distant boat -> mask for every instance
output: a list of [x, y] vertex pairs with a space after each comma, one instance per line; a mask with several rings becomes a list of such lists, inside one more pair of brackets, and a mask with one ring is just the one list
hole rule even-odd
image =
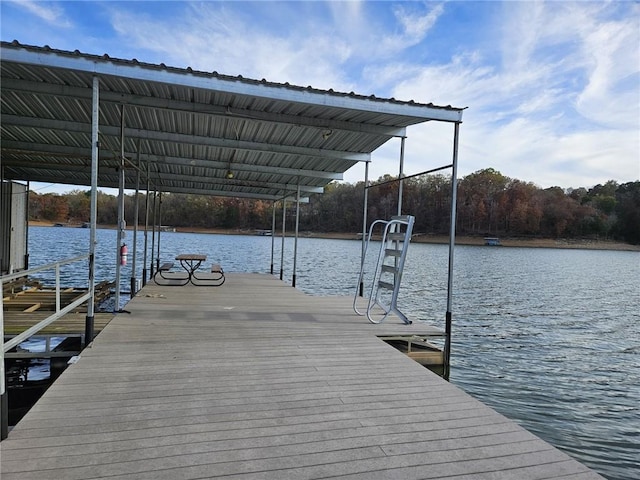
[[257, 229], [255, 232], [256, 235], [263, 236], [272, 236], [272, 231], [270, 230], [263, 230]]
[[490, 246], [501, 246], [501, 244], [499, 238], [495, 237], [486, 237], [484, 238], [485, 242], [485, 245]]

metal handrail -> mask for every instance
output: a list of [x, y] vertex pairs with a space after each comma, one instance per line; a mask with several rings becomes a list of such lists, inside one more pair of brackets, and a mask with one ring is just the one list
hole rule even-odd
[[[365, 268], [365, 259], [375, 226], [379, 224], [384, 226], [381, 242], [381, 246], [376, 261], [366, 313], [368, 320], [372, 323], [381, 323], [392, 311], [406, 324], [412, 323], [397, 307], [397, 301], [407, 248], [411, 237], [414, 220], [413, 216], [405, 215], [403, 216], [395, 216], [388, 220], [376, 220], [370, 226], [367, 242], [362, 257], [358, 285], [362, 285]], [[390, 304], [384, 306], [379, 300], [379, 291], [381, 283], [380, 276], [384, 266], [384, 259], [389, 253], [387, 243], [391, 233], [399, 232], [399, 228], [403, 225], [407, 228], [402, 235], [402, 240], [393, 240], [397, 247], [397, 242], [401, 241], [403, 245], [402, 249], [394, 260], [394, 278]], [[383, 309], [384, 315], [379, 319], [372, 318], [371, 311], [376, 304]], [[357, 309], [357, 301], [358, 293], [356, 292], [353, 303], [353, 308], [356, 314], [365, 315]]]
[[5, 283], [9, 281], [14, 280], [21, 277], [30, 275], [41, 271], [53, 269], [56, 265], [60, 265], [59, 266], [83, 260], [89, 258], [89, 254], [82, 255], [59, 261], [26, 270], [22, 270], [18, 272], [10, 274], [0, 276], [1, 283]]
[[56, 285], [56, 311], [46, 318], [8, 341], [4, 343], [4, 295], [0, 295], [0, 331], [2, 342], [2, 348], [0, 348], [0, 398], [2, 398], [0, 409], [0, 419], [1, 429], [0, 440], [6, 438], [7, 432], [8, 406], [6, 392], [5, 365], [5, 353], [29, 338], [47, 326], [89, 300], [92, 296], [90, 289], [71, 303], [63, 308], [61, 308], [60, 293], [60, 266], [91, 258], [90, 254], [86, 254], [75, 257], [55, 262], [42, 266], [6, 275], [0, 276], [0, 284], [4, 284], [16, 279], [47, 270], [55, 269]]
[[3, 303], [4, 299], [0, 296], [0, 331], [2, 335], [3, 344], [2, 353], [6, 352], [13, 348], [47, 326], [87, 301], [90, 297], [90, 291], [81, 296], [65, 307], [61, 309], [60, 292], [60, 266], [88, 259], [90, 255], [86, 254], [55, 262], [42, 266], [18, 272], [0, 277], [1, 283], [3, 284], [16, 279], [34, 274], [38, 272], [55, 269], [56, 275], [56, 309], [54, 313], [38, 323], [13, 338], [9, 342], [4, 342], [4, 312]]
[[[57, 298], [56, 312], [40, 322], [14, 337], [10, 340], [3, 343], [3, 353], [7, 352], [37, 333], [44, 328], [58, 319], [62, 317], [87, 301], [90, 297], [90, 292], [87, 292], [65, 307], [60, 310], [59, 298]], [[2, 333], [4, 337], [4, 327]]]
[[[359, 275], [358, 284], [356, 285], [362, 285], [365, 273], [365, 261], [369, 246], [372, 239], [374, 230], [377, 225], [380, 224], [385, 226], [385, 232], [388, 225], [388, 221], [379, 219], [371, 223], [363, 252], [361, 258], [361, 267]], [[355, 313], [361, 316], [366, 315], [359, 311], [357, 307], [357, 301], [358, 293], [354, 294], [353, 308]], [[384, 244], [385, 239], [383, 234], [382, 244]]]

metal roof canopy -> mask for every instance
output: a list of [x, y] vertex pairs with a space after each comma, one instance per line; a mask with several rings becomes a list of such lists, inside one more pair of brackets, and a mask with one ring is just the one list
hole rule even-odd
[[332, 180], [341, 180], [344, 172], [359, 162], [370, 161], [372, 152], [392, 138], [406, 136], [406, 127], [427, 121], [461, 122], [463, 109], [315, 89], [197, 71], [81, 53], [23, 45], [15, 42], [1, 42], [1, 173], [3, 179], [91, 186], [93, 77], [99, 80], [99, 153], [98, 186], [115, 188], [119, 186], [118, 170], [123, 152], [128, 161], [125, 170], [125, 188], [135, 189], [137, 165], [154, 189], [161, 191], [276, 200], [294, 195], [299, 187], [303, 194], [319, 192]]

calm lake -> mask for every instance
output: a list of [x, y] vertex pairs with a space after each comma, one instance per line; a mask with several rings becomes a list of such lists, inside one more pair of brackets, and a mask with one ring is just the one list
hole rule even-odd
[[[455, 253], [452, 364], [450, 380], [477, 398], [610, 479], [640, 479], [640, 253], [631, 252], [459, 246]], [[299, 238], [296, 287], [312, 295], [354, 294], [359, 271], [361, 242], [354, 241]], [[425, 321], [444, 329], [448, 251], [445, 245], [414, 244], [410, 245], [398, 307], [414, 321]], [[262, 236], [161, 233], [161, 261], [172, 261], [176, 254], [188, 252], [207, 253], [209, 261], [222, 264], [226, 272], [269, 273], [272, 238]], [[89, 229], [33, 227], [29, 229], [30, 263], [32, 267], [87, 252]], [[97, 281], [114, 279], [117, 251], [115, 230], [98, 230]], [[65, 268], [61, 274], [63, 286], [86, 286], [86, 262]], [[293, 238], [285, 239], [284, 281], [292, 282]], [[127, 232], [130, 259], [122, 274], [122, 291], [129, 290], [131, 272], [132, 232]], [[274, 271], [280, 273], [281, 238], [275, 238], [276, 253]], [[141, 278], [143, 237], [139, 232], [137, 278]]]

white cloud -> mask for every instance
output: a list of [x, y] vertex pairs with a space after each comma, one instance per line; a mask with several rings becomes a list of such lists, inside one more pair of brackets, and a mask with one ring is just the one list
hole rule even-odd
[[[265, 78], [270, 81], [325, 88], [352, 90], [353, 86], [334, 65], [344, 63], [351, 53], [351, 47], [345, 42], [328, 34], [322, 24], [307, 24], [306, 28], [292, 29], [288, 31], [268, 30], [264, 25], [251, 22], [235, 11], [214, 3], [206, 3], [186, 10], [184, 17], [169, 20], [147, 17], [141, 18], [128, 11], [120, 10], [114, 11], [112, 17], [114, 28], [137, 48], [153, 51], [163, 62], [204, 71], [214, 71], [230, 75], [241, 75], [251, 78]], [[133, 24], [137, 25], [135, 29], [128, 28]]]
[[584, 54], [590, 59], [588, 83], [577, 99], [577, 107], [581, 114], [602, 124], [629, 128], [638, 127], [640, 115], [640, 54], [637, 46], [640, 45], [640, 22], [637, 17], [616, 22], [608, 22], [594, 26], [584, 37]]
[[414, 44], [420, 42], [437, 21], [439, 16], [443, 13], [444, 9], [442, 4], [438, 4], [424, 15], [420, 16], [415, 15], [411, 12], [407, 12], [403, 6], [397, 6], [394, 10], [395, 16], [403, 27], [407, 38], [412, 40]]
[[382, 43], [375, 47], [379, 49], [377, 53], [389, 56], [399, 52], [404, 49], [418, 44], [423, 41], [425, 37], [434, 25], [444, 10], [442, 4], [437, 4], [425, 13], [417, 12], [415, 9], [409, 10], [403, 5], [396, 5], [393, 9], [395, 18], [401, 29], [400, 33], [385, 35], [382, 39]]
[[637, 128], [640, 114], [640, 4], [623, 4], [631, 13], [619, 13], [616, 2], [588, 2], [582, 3], [560, 2], [539, 3], [527, 2], [505, 2], [505, 8], [508, 13], [503, 44], [504, 70], [527, 71], [546, 69], [540, 87], [558, 87], [558, 102], [569, 105], [587, 120], [616, 128]]
[[[398, 57], [406, 48], [419, 44], [429, 32], [443, 11], [442, 4], [423, 6], [417, 3], [393, 8], [393, 17], [382, 16], [379, 9], [369, 9], [366, 1], [344, 2], [311, 2], [267, 4], [252, 4], [259, 10], [248, 13], [241, 3], [209, 3], [185, 4], [182, 15], [169, 19], [155, 18], [150, 15], [142, 16], [121, 6], [112, 8], [113, 27], [131, 48], [141, 48], [154, 52], [161, 61], [208, 71], [214, 70], [233, 75], [240, 73], [249, 77], [343, 91], [360, 90], [363, 83], [377, 85], [376, 79], [363, 79], [362, 72], [368, 65]], [[266, 5], [275, 7], [267, 11]]]
[[71, 22], [66, 18], [65, 19], [64, 9], [57, 4], [52, 2], [44, 2], [29, 0], [20, 0], [12, 2], [15, 5], [25, 10], [48, 23], [58, 27], [67, 28], [72, 26]]
[[[225, 2], [175, 3], [172, 18], [126, 3], [106, 3], [116, 35], [98, 52], [171, 65], [300, 85], [469, 108], [464, 114], [460, 148], [460, 175], [464, 175], [482, 168], [493, 167], [509, 176], [543, 185], [586, 186], [612, 179], [627, 181], [639, 178], [640, 140], [640, 5], [623, 2], [505, 2], [501, 4], [428, 3], [408, 2], [393, 4], [360, 1], [330, 2]], [[409, 129], [405, 162], [407, 174], [451, 162], [452, 126], [431, 124]], [[453, 19], [450, 9], [464, 9], [466, 15], [483, 8], [482, 25], [468, 24], [473, 41], [461, 36], [447, 40], [439, 37]], [[394, 140], [374, 154], [370, 178], [396, 172], [400, 141]], [[63, 20], [63, 11], [55, 4], [20, 2], [24, 8], [50, 22]], [[347, 173], [347, 181], [361, 180], [363, 168]], [[435, 43], [454, 47], [433, 52]]]
[[[460, 174], [464, 175], [482, 168], [494, 167], [506, 175], [543, 186], [588, 186], [611, 179], [625, 182], [640, 178], [640, 70], [638, 17], [604, 21], [599, 17], [611, 13], [599, 4], [543, 4], [526, 2], [505, 5], [506, 13], [501, 65], [487, 64], [483, 51], [469, 50], [437, 65], [396, 64], [388, 66], [380, 74], [387, 84], [395, 85], [392, 95], [397, 98], [461, 107], [468, 106], [461, 129]], [[407, 146], [407, 164], [428, 156], [429, 151], [437, 152], [436, 157], [449, 158], [452, 133], [431, 135], [421, 126], [409, 131]], [[429, 165], [420, 165], [414, 172], [426, 169]]]

